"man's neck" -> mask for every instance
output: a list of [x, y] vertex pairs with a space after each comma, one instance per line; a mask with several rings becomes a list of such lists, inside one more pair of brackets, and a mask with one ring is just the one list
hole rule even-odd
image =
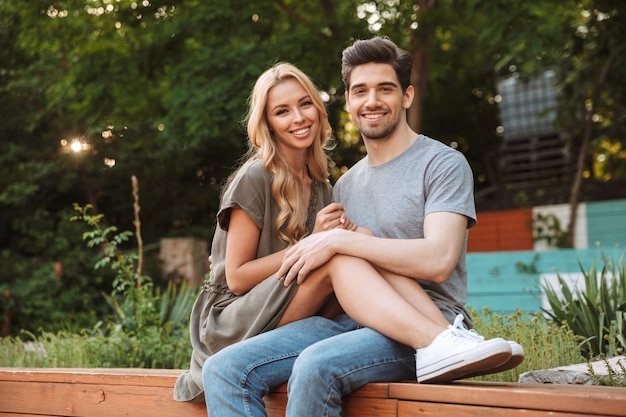
[[364, 142], [367, 152], [369, 165], [380, 165], [385, 163], [396, 157], [405, 151], [416, 141], [418, 134], [411, 129], [408, 125], [404, 125], [404, 128], [400, 129], [390, 136], [382, 139], [368, 139], [364, 138]]

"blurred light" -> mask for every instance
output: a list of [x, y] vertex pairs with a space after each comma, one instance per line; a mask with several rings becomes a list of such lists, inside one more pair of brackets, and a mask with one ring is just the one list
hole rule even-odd
[[72, 152], [77, 153], [91, 149], [91, 146], [86, 142], [77, 138], [70, 141], [66, 139], [61, 139], [60, 141], [61, 147], [63, 152], [68, 153]]

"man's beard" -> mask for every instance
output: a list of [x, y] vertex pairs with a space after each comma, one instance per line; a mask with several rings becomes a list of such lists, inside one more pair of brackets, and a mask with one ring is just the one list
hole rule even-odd
[[392, 133], [397, 129], [397, 122], [392, 124], [388, 124], [376, 127], [369, 126], [364, 129], [360, 129], [362, 136], [366, 139], [370, 139], [374, 140], [385, 139], [392, 135]]

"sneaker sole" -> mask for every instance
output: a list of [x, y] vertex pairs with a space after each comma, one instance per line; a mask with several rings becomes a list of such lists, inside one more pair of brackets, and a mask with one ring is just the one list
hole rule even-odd
[[490, 370], [486, 369], [484, 372], [478, 373], [473, 376], [479, 376], [499, 373], [515, 368], [523, 362], [525, 358], [523, 347], [517, 343], [513, 341], [508, 341], [511, 347], [512, 355], [508, 361], [501, 365], [495, 368]]
[[449, 382], [454, 380], [472, 377], [489, 370], [497, 368], [504, 364], [511, 359], [512, 353], [510, 345], [507, 341], [501, 340], [490, 340], [469, 351], [458, 354], [417, 370], [417, 379], [419, 383], [434, 383]]

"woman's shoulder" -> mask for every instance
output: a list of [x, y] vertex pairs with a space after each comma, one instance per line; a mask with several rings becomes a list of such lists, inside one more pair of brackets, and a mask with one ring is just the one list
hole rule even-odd
[[258, 187], [265, 183], [271, 182], [273, 174], [266, 169], [262, 161], [258, 157], [247, 161], [241, 166], [235, 175], [232, 182], [233, 186], [240, 183], [251, 184]]

